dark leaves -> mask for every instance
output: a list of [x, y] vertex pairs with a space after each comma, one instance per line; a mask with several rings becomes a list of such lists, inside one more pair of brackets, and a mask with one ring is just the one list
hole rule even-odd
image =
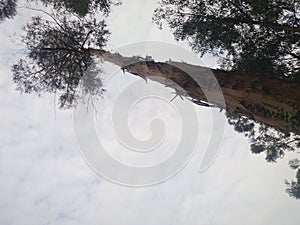
[[50, 5], [50, 4], [57, 10], [65, 10], [65, 9], [82, 17], [86, 16], [89, 13], [98, 12], [102, 12], [106, 15], [108, 15], [109, 14], [111, 9], [111, 5], [121, 4], [119, 2], [115, 2], [111, 0], [59, 0], [61, 1], [55, 0], [40, 0], [46, 5]]
[[298, 169], [300, 166], [300, 160], [298, 159], [293, 159], [289, 161], [289, 166], [293, 169]]
[[300, 4], [293, 1], [283, 0], [262, 1], [250, 0], [244, 0], [240, 1], [232, 0], [206, 0], [192, 1], [170, 0], [161, 0], [160, 5], [155, 11], [153, 19], [156, 24], [161, 27], [165, 21], [172, 30], [174, 35], [177, 40], [188, 40], [192, 48], [203, 55], [208, 52], [221, 57], [221, 67], [230, 70], [237, 70], [245, 73], [266, 76], [274, 76], [283, 79], [299, 79], [300, 71], [300, 60], [299, 56], [300, 48], [300, 20], [298, 16], [300, 9]]
[[285, 182], [287, 186], [286, 191], [289, 195], [289, 196], [294, 198], [296, 199], [300, 199], [300, 183], [296, 182], [297, 181], [293, 181], [289, 182], [287, 181]]
[[16, 14], [16, 4], [17, 0], [1, 0], [0, 3], [0, 21], [1, 21], [7, 18], [9, 19], [15, 16]]
[[[104, 22], [91, 19], [78, 20], [80, 19], [67, 20], [66, 17], [53, 17], [53, 21], [44, 20], [39, 17], [35, 17], [30, 24], [27, 24], [25, 28], [26, 34], [23, 40], [27, 47], [29, 52], [26, 58], [21, 60], [17, 64], [13, 66], [13, 81], [17, 84], [17, 88], [23, 92], [28, 93], [34, 92], [39, 93], [44, 92], [59, 93], [60, 106], [64, 108], [72, 106], [76, 104], [77, 92], [81, 81], [84, 76], [88, 76], [93, 73], [95, 83], [98, 85], [98, 89], [102, 90], [102, 83], [94, 76], [101, 71], [95, 67], [95, 63], [89, 52], [88, 48], [91, 47], [103, 48], [107, 40], [109, 33]], [[90, 91], [96, 94], [95, 87]], [[99, 90], [97, 94], [102, 93]]]
[[265, 150], [263, 146], [261, 145], [251, 144], [250, 148], [252, 153], [257, 154], [258, 154], [264, 151]]
[[285, 133], [273, 127], [260, 123], [254, 121], [246, 117], [227, 111], [226, 114], [229, 124], [234, 126], [234, 129], [239, 132], [244, 134], [245, 136], [249, 138], [251, 144], [250, 147], [252, 153], [257, 154], [265, 153], [265, 158], [267, 162], [277, 162], [277, 160], [283, 157], [288, 152], [294, 151], [297, 147], [300, 142], [299, 138], [295, 135], [289, 133]]

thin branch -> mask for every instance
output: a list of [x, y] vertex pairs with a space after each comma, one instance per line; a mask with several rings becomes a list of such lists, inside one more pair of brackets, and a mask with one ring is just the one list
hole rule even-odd
[[[63, 31], [67, 34], [69, 33], [61, 24], [60, 22], [62, 21], [57, 22], [59, 21], [54, 17], [54, 16], [47, 12], [41, 9], [36, 9], [29, 7], [25, 7], [23, 8], [27, 9], [40, 12], [44, 13], [53, 19], [53, 20], [62, 30]], [[70, 36], [70, 38], [71, 38], [79, 45], [81, 44], [77, 42], [74, 38]]]
[[91, 33], [95, 31], [94, 30], [90, 30], [87, 34], [86, 37], [81, 46], [81, 49], [83, 49], [84, 45], [88, 39]]
[[249, 14], [244, 11], [241, 7], [232, 1], [230, 0], [227, 1], [234, 6], [236, 8], [250, 20], [248, 21], [253, 21], [253, 20]]
[[41, 50], [50, 51], [66, 51], [75, 52], [82, 53], [80, 51], [76, 49], [64, 48], [60, 47], [54, 48], [47, 47], [45, 48], [41, 48]]

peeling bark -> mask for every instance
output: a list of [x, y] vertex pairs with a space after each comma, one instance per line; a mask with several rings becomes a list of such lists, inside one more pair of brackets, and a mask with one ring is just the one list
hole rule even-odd
[[[135, 75], [158, 82], [168, 87], [174, 88], [177, 93], [189, 99], [196, 104], [210, 107], [215, 106], [223, 109], [225, 106], [222, 101], [224, 97], [226, 105], [226, 110], [239, 114], [274, 127], [285, 132], [291, 132], [300, 135], [300, 82], [290, 82], [272, 78], [268, 78], [255, 75], [249, 75], [233, 72], [212, 69], [190, 64], [170, 61], [164, 62], [146, 61], [145, 59], [134, 57], [125, 57], [117, 53], [111, 53], [105, 50], [89, 49], [91, 55], [102, 58], [103, 60], [114, 64], [122, 68], [123, 70]], [[218, 88], [213, 79], [217, 81], [223, 94], [223, 96], [218, 93]]]

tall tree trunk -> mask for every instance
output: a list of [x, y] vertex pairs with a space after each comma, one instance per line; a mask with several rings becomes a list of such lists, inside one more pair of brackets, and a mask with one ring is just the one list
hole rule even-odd
[[[105, 50], [89, 49], [91, 55], [99, 57], [108, 62], [115, 64], [130, 73], [141, 77], [145, 79], [156, 81], [166, 86], [170, 86], [170, 81], [174, 82], [180, 87], [173, 87], [182, 94], [184, 90], [187, 96], [194, 102], [200, 104], [203, 100], [223, 109], [222, 100], [223, 95], [226, 103], [226, 110], [228, 110], [272, 126], [285, 132], [291, 132], [300, 135], [300, 82], [291, 82], [280, 80], [273, 78], [266, 78], [255, 75], [242, 74], [237, 72], [231, 72], [211, 69], [185, 63], [171, 61], [165, 62], [161, 62], [137, 60], [135, 57], [124, 57], [117, 53], [111, 53]], [[221, 97], [218, 93], [213, 80], [214, 76], [219, 84], [223, 94]], [[192, 78], [191, 74], [196, 75], [201, 85]], [[210, 95], [209, 99], [205, 96]]]

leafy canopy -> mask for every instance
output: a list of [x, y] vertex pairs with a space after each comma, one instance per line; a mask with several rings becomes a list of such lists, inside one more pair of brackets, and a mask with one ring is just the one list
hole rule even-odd
[[221, 65], [226, 69], [236, 70], [247, 73], [281, 77], [279, 78], [299, 79], [300, 55], [300, 0], [263, 0], [265, 1], [256, 0], [161, 0], [160, 5], [155, 11], [153, 19], [160, 27], [165, 23], [172, 29], [174, 35], [177, 40], [188, 40], [194, 50], [203, 54], [209, 52], [221, 57]]
[[285, 181], [285, 182], [287, 186], [286, 191], [289, 195], [289, 196], [294, 198], [296, 199], [300, 199], [300, 169], [298, 169], [296, 176], [297, 181], [293, 180], [289, 182], [290, 181]]
[[298, 148], [300, 148], [300, 137], [296, 135], [290, 133], [286, 133], [274, 127], [261, 123], [255, 121], [243, 116], [227, 111], [226, 114], [228, 121], [228, 123], [234, 127], [235, 131], [242, 133], [249, 139], [250, 143], [250, 149], [252, 153], [256, 154], [260, 154], [264, 153], [267, 162], [277, 162], [277, 160], [285, 156], [286, 153], [294, 151]]
[[[35, 92], [40, 94], [42, 91], [55, 93], [59, 93], [60, 107], [65, 108], [70, 107], [76, 104], [77, 96], [77, 89], [79, 88], [80, 82], [86, 73], [90, 73], [87, 75], [94, 78], [93, 88], [90, 87], [84, 90], [92, 94], [98, 94], [102, 92], [102, 84], [100, 79], [96, 78], [98, 72], [95, 65], [95, 60], [91, 55], [89, 51], [89, 47], [94, 47], [103, 48], [106, 44], [109, 32], [104, 21], [98, 21], [92, 18], [78, 19], [76, 18], [68, 19], [64, 16], [52, 17], [52, 21], [46, 20], [39, 17], [32, 18], [32, 22], [24, 27], [26, 34], [23, 38], [23, 42], [27, 45], [28, 53], [26, 57], [13, 66], [13, 81], [17, 84], [17, 88], [23, 92], [29, 93]], [[88, 85], [91, 86], [91, 81]]]
[[111, 0], [59, 0], [61, 1], [55, 0], [40, 0], [46, 5], [52, 5], [56, 10], [66, 9], [82, 17], [92, 12], [102, 12], [106, 15], [108, 15], [109, 14], [111, 9], [111, 5], [117, 4], [121, 4], [118, 2], [114, 2]]
[[[73, 13], [81, 17], [83, 17], [90, 13], [94, 13], [101, 12], [106, 16], [110, 13], [111, 9], [111, 5], [117, 5], [121, 4], [120, 2], [111, 0], [39, 0], [46, 6], [52, 6], [55, 10], [60, 11], [68, 11], [69, 13]], [[10, 19], [14, 17], [17, 13], [16, 6], [17, 8], [17, 0], [0, 0], [0, 22], [7, 18]], [[25, 0], [28, 2], [34, 2], [38, 3], [40, 1], [34, 0]]]
[[[226, 112], [229, 124], [234, 126], [234, 128], [237, 132], [242, 133], [249, 138], [250, 144], [250, 149], [253, 154], [265, 154], [265, 158], [267, 162], [276, 163], [278, 159], [283, 158], [288, 152], [292, 152], [299, 148], [300, 148], [300, 137], [296, 135], [288, 133], [285, 133], [273, 127], [260, 123], [258, 123], [246, 117], [241, 116], [230, 112]], [[289, 161], [289, 165], [293, 170], [298, 170], [296, 176], [297, 180], [285, 181], [286, 186], [286, 191], [289, 195], [291, 197], [298, 199], [300, 199], [300, 159], [293, 159]]]

